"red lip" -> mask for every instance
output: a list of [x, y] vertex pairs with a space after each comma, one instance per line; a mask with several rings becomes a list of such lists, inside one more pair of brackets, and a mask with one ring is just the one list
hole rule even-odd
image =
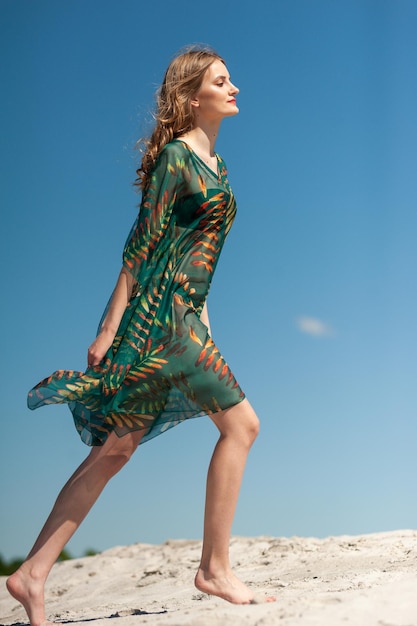
[[234, 98], [228, 101], [230, 103], [236, 103], [236, 99]]

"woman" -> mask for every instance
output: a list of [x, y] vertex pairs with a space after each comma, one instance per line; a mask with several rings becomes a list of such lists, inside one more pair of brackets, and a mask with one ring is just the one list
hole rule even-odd
[[232, 572], [229, 561], [229, 538], [243, 472], [248, 452], [258, 432], [258, 419], [216, 346], [211, 338], [206, 300], [215, 266], [236, 210], [224, 163], [214, 150], [221, 120], [237, 113], [236, 96], [239, 91], [232, 83], [224, 61], [210, 49], [192, 49], [175, 58], [168, 68], [158, 96], [156, 127], [146, 145], [136, 184], [142, 188], [141, 209], [124, 249], [122, 270], [95, 339], [88, 350], [87, 372], [59, 371], [41, 382], [29, 393], [29, 408], [51, 403], [68, 402], [82, 440], [93, 448], [91, 452], [61, 491], [46, 523], [25, 562], [8, 580], [8, 590], [25, 607], [32, 626], [45, 625], [43, 586], [53, 564], [108, 482], [130, 458], [137, 446], [187, 418], [208, 414], [221, 433], [208, 472], [203, 544], [201, 562], [195, 577], [195, 586], [201, 591], [238, 604], [254, 602], [254, 594]]

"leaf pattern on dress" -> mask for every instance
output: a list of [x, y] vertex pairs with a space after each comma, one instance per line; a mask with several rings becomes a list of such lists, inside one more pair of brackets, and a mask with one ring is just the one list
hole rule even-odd
[[236, 205], [228, 180], [225, 164], [218, 155], [219, 176], [210, 170], [184, 142], [175, 139], [161, 151], [151, 177], [150, 183], [143, 195], [139, 214], [127, 239], [123, 253], [123, 265], [134, 277], [134, 288], [112, 345], [101, 363], [83, 372], [71, 370], [59, 370], [39, 383], [29, 392], [28, 406], [33, 409], [46, 404], [68, 403], [73, 415], [75, 426], [83, 441], [89, 445], [102, 445], [112, 430], [121, 436], [133, 430], [144, 430], [143, 443], [187, 419], [224, 410], [241, 401], [244, 395], [233, 374], [200, 318], [222, 247], [235, 217]]

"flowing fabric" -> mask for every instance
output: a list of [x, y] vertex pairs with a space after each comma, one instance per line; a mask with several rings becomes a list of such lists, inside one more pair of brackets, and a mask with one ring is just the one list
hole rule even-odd
[[236, 214], [236, 203], [228, 182], [225, 163], [217, 155], [218, 173], [213, 172], [186, 143], [175, 139], [161, 151], [142, 201], [138, 217], [128, 237], [123, 254], [123, 265], [133, 276], [135, 281], [133, 291], [112, 345], [101, 363], [82, 372], [59, 370], [35, 386], [28, 394], [28, 407], [34, 409], [45, 404], [68, 403], [78, 432], [87, 445], [102, 445], [113, 430], [119, 437], [134, 430], [145, 430], [141, 444], [189, 418], [210, 414], [230, 407], [243, 400], [244, 394], [200, 318], [222, 247]]

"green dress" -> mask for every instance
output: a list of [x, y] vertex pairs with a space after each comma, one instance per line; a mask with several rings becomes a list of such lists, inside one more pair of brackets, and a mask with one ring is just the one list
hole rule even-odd
[[218, 174], [214, 173], [185, 142], [174, 140], [163, 148], [155, 165], [149, 186], [143, 196], [138, 217], [128, 237], [123, 254], [123, 263], [135, 280], [133, 291], [112, 345], [101, 363], [83, 372], [60, 370], [43, 380], [28, 393], [28, 405], [31, 410], [46, 404], [68, 403], [78, 432], [87, 445], [102, 445], [112, 430], [119, 436], [135, 430], [145, 430], [141, 444], [189, 418], [210, 414], [230, 407], [243, 400], [244, 394], [200, 318], [201, 313], [221, 250], [236, 213], [236, 203], [228, 182], [225, 164], [217, 154]]

